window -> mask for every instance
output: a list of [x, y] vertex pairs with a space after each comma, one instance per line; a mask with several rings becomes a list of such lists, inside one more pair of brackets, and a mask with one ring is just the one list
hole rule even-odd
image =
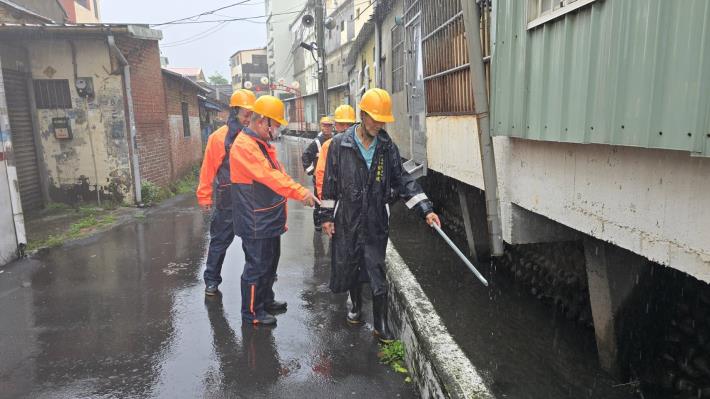
[[527, 25], [527, 29], [531, 29], [571, 12], [596, 1], [597, 0], [528, 0]]
[[392, 60], [391, 67], [391, 73], [392, 85], [391, 90], [393, 94], [400, 91], [404, 88], [404, 54], [403, 45], [404, 41], [403, 30], [404, 29], [402, 25], [395, 25], [391, 31]]
[[36, 109], [68, 109], [72, 108], [71, 94], [68, 80], [64, 79], [48, 80], [50, 79], [44, 79], [40, 80], [34, 80], [34, 86], [36, 105]]
[[422, 23], [422, 46], [425, 88], [427, 100], [426, 105], [428, 115], [470, 114], [474, 112], [473, 95], [470, 79], [470, 69], [462, 9], [460, 0], [443, 0], [435, 2], [422, 1], [424, 19]]
[[75, 0], [76, 3], [87, 9], [89, 9], [90, 8], [89, 1], [90, 0]]
[[189, 110], [188, 103], [186, 102], [182, 102], [181, 105], [182, 109], [183, 129], [183, 133], [184, 137], [189, 137], [191, 136], [190, 129]]
[[255, 64], [262, 65], [266, 65], [267, 63], [266, 59], [266, 55], [253, 55], [252, 58], [252, 63]]
[[342, 33], [345, 29], [345, 22], [343, 19], [340, 24], [340, 30]]

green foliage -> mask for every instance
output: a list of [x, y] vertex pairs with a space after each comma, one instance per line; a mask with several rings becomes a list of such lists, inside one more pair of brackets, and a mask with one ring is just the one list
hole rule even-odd
[[31, 251], [42, 248], [50, 248], [60, 246], [69, 241], [85, 237], [89, 235], [98, 229], [112, 225], [116, 222], [116, 217], [111, 214], [100, 215], [101, 210], [96, 208], [80, 207], [78, 210], [86, 215], [76, 222], [71, 224], [65, 232], [55, 235], [49, 235], [45, 240], [32, 241], [28, 243], [27, 250]]
[[149, 181], [144, 181], [141, 186], [141, 194], [142, 200], [145, 205], [151, 206], [156, 204], [172, 196], [170, 191], [153, 183]]
[[409, 372], [404, 363], [405, 354], [405, 350], [403, 342], [400, 339], [391, 343], [381, 345], [381, 350], [378, 354], [381, 363], [390, 365], [394, 371], [406, 375], [405, 382], [411, 382], [411, 377], [409, 376]]
[[228, 84], [229, 82], [221, 73], [217, 72], [215, 72], [215, 73], [208, 77], [208, 79], [211, 84], [218, 85]]

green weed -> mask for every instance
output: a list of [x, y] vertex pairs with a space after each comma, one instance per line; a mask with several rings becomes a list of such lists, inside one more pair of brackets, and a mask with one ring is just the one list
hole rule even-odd
[[406, 375], [405, 382], [411, 382], [411, 377], [409, 376], [409, 372], [404, 363], [405, 353], [404, 343], [400, 340], [397, 340], [391, 343], [381, 345], [381, 350], [378, 354], [381, 363], [390, 365], [394, 371]]
[[[114, 215], [110, 214], [102, 215], [97, 215], [98, 210], [92, 210], [89, 215], [70, 225], [66, 231], [57, 235], [51, 235], [42, 240], [28, 242], [27, 250], [31, 251], [42, 248], [50, 248], [63, 245], [65, 242], [85, 237], [89, 235], [97, 229], [109, 226], [115, 223], [117, 219]], [[83, 212], [89, 212], [88, 210]]]

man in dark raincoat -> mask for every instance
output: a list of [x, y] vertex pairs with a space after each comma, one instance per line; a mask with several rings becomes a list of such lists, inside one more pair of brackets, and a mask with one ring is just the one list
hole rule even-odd
[[[302, 155], [302, 162], [304, 171], [309, 175], [313, 176], [314, 188], [314, 195], [319, 196], [316, 186], [316, 179], [314, 174], [318, 160], [321, 154], [323, 143], [329, 140], [333, 137], [333, 131], [334, 123], [332, 119], [326, 116], [323, 116], [320, 121], [321, 131], [311, 143], [307, 146]], [[319, 221], [319, 208], [316, 204], [313, 214], [314, 226], [317, 231], [321, 231], [321, 224]]]
[[327, 156], [321, 206], [321, 217], [324, 232], [332, 238], [332, 252], [330, 287], [334, 293], [349, 292], [352, 304], [347, 320], [353, 324], [361, 322], [362, 283], [369, 281], [373, 296], [373, 317], [375, 333], [382, 342], [391, 342], [394, 338], [388, 327], [387, 302], [387, 284], [385, 272], [385, 257], [389, 228], [389, 203], [402, 198], [409, 209], [414, 209], [430, 225], [435, 223], [440, 226], [439, 218], [433, 211], [433, 205], [416, 181], [403, 168], [398, 148], [383, 129], [385, 123], [394, 121], [391, 111], [391, 98], [385, 90], [375, 88], [365, 92], [359, 104], [362, 123], [354, 126], [332, 139]]

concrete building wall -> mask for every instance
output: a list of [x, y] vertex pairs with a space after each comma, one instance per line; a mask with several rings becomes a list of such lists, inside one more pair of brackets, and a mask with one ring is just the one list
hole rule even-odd
[[473, 116], [434, 116], [426, 118], [427, 140], [427, 163], [429, 168], [465, 183], [479, 188], [483, 188], [483, 179], [481, 169], [481, 159], [478, 144], [476, 120]]
[[[199, 107], [197, 95], [198, 91], [171, 77], [164, 77], [165, 88], [172, 159], [172, 175], [173, 179], [179, 178], [190, 172], [193, 165], [201, 161], [202, 154], [202, 140], [200, 132]], [[183, 124], [182, 107], [183, 102], [187, 103], [190, 126], [189, 136], [185, 136]]]
[[[73, 51], [71, 42], [67, 40], [39, 40], [26, 42], [23, 47], [28, 48], [32, 79], [65, 79], [69, 81], [72, 109], [38, 109], [36, 113], [41, 148], [49, 185], [50, 198], [55, 201], [73, 202], [79, 199], [91, 202], [97, 198], [96, 187], [98, 185], [102, 199], [111, 198], [118, 201], [131, 198], [132, 185], [122, 83], [120, 75], [109, 74], [112, 68], [108, 48], [104, 40], [75, 39]], [[53, 118], [69, 118], [72, 134], [72, 139], [59, 139], [54, 136]], [[91, 97], [80, 97], [74, 85], [75, 77], [90, 77], [93, 81], [95, 95]], [[71, 56], [74, 50], [76, 59]]]
[[99, 0], [85, 0], [84, 2], [86, 6], [77, 1], [74, 0], [75, 6], [76, 23], [95, 23], [100, 22], [99, 9]]
[[15, 9], [3, 4], [0, 4], [0, 21], [8, 23], [44, 23], [45, 21], [31, 15], [20, 12]]
[[[542, 142], [496, 136], [494, 140], [504, 238], [511, 244], [535, 242], [515, 206], [520, 207], [596, 238], [613, 244], [664, 265], [672, 267], [710, 283], [710, 214], [705, 210], [710, 193], [710, 160], [681, 152], [588, 144], [584, 145]], [[427, 146], [429, 167], [467, 184], [483, 189], [483, 183], [476, 123], [472, 117], [427, 117]], [[539, 240], [547, 239], [540, 234]]]
[[[1, 63], [0, 64], [0, 225], [2, 229], [0, 235], [0, 265], [3, 265], [15, 259], [19, 242], [25, 242], [24, 233], [24, 224], [21, 207], [19, 203], [19, 194], [15, 167], [12, 161], [12, 145], [9, 118], [3, 83]], [[15, 219], [15, 213], [19, 213], [19, 219]], [[16, 221], [20, 222], [20, 226], [16, 226]], [[13, 200], [15, 196], [18, 200]], [[19, 205], [19, 209], [14, 208]]]
[[263, 85], [259, 82], [262, 77], [268, 77], [268, 69], [266, 68], [262, 71], [258, 72], [245, 70], [244, 64], [262, 65], [264, 64], [253, 64], [253, 56], [258, 55], [266, 56], [267, 52], [266, 48], [256, 49], [242, 50], [235, 53], [230, 59], [232, 86], [234, 90], [245, 87], [244, 85], [248, 80], [253, 85], [252, 90], [257, 91], [264, 91]]
[[67, 17], [67, 15], [59, 1], [55, 0], [12, 0], [14, 3], [26, 8], [52, 20], [58, 23], [63, 23]]
[[265, 4], [267, 19], [267, 60], [270, 78], [273, 82], [283, 78], [289, 86], [294, 80], [292, 44], [293, 46], [293, 37], [288, 28], [289, 24], [292, 20], [291, 15], [270, 15], [298, 10], [304, 6], [306, 2], [305, 0], [293, 0], [289, 1], [275, 0], [266, 0]]
[[137, 140], [140, 170], [142, 180], [146, 180], [163, 186], [168, 185], [171, 175], [171, 153], [167, 150], [170, 146], [166, 117], [167, 113], [160, 61], [160, 55], [157, 41], [139, 40], [117, 37], [116, 42], [131, 66], [131, 81], [137, 132]]
[[[385, 61], [381, 63], [382, 73], [382, 88], [386, 90], [391, 94], [392, 100], [393, 114], [395, 118], [395, 122], [387, 124], [387, 130], [399, 147], [401, 155], [408, 159], [412, 157], [411, 142], [411, 138], [409, 126], [409, 117], [407, 111], [407, 97], [404, 88], [394, 93], [393, 86], [393, 75], [392, 73], [393, 53], [392, 30], [395, 25], [395, 17], [402, 15], [403, 9], [403, 0], [396, 0], [392, 6], [392, 11], [386, 15], [382, 23], [381, 30], [382, 34], [381, 41], [382, 54]], [[404, 44], [398, 50], [404, 52]], [[400, 78], [405, 79], [403, 72]]]
[[498, 174], [504, 176], [504, 197], [509, 201], [587, 234], [629, 250], [656, 262], [673, 267], [706, 282], [710, 282], [710, 214], [706, 209], [710, 192], [710, 159], [691, 157], [688, 153], [598, 145], [583, 145], [547, 143], [510, 139], [495, 141], [502, 144], [496, 151], [504, 168]]

